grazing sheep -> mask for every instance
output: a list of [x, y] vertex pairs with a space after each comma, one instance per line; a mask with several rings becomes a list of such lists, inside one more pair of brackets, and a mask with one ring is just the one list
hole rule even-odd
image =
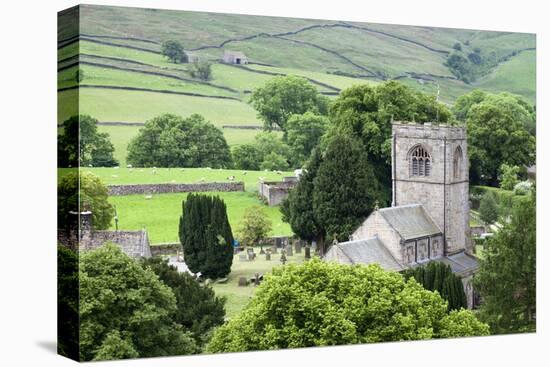
[[278, 175], [282, 175], [282, 171], [277, 170], [276, 173]]
[[235, 180], [235, 176], [230, 176], [226, 178], [230, 181], [234, 181]]
[[242, 174], [243, 175], [247, 175], [247, 171], [243, 171]]
[[116, 169], [119, 169], [121, 167], [118, 166], [116, 166], [112, 168]]
[[93, 165], [91, 164], [89, 164], [88, 167], [93, 167]]
[[146, 194], [145, 199], [148, 200], [152, 199], [152, 195], [147, 195]]
[[114, 175], [111, 175], [112, 178], [118, 178], [118, 175], [112, 174]]
[[205, 180], [205, 177], [201, 177], [201, 179], [199, 180], [201, 183], [205, 182], [206, 178]]
[[132, 168], [132, 166], [133, 165], [129, 164], [128, 163], [127, 168]]
[[263, 181], [266, 179], [263, 177], [259, 177], [258, 179], [259, 181]]

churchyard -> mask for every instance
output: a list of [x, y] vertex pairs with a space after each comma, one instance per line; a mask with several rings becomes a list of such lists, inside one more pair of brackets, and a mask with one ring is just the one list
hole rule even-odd
[[[230, 274], [226, 278], [210, 283], [216, 294], [227, 298], [226, 307], [226, 318], [230, 319], [238, 314], [246, 305], [256, 290], [256, 285], [253, 280], [256, 274], [264, 277], [269, 275], [273, 268], [283, 266], [281, 260], [282, 248], [278, 248], [277, 253], [272, 252], [269, 257], [260, 253], [260, 246], [252, 248], [256, 255], [254, 259], [248, 260], [247, 252], [244, 251], [234, 256]], [[299, 264], [305, 261], [305, 248], [298, 252], [294, 249], [292, 255], [287, 254], [285, 264]], [[245, 278], [249, 283], [246, 285], [238, 284], [241, 278]], [[264, 247], [264, 251], [270, 249], [269, 247]]]
[[[66, 248], [83, 250], [77, 256], [62, 248], [60, 265], [73, 260], [78, 266], [68, 267], [61, 304], [71, 313], [75, 302], [98, 308], [98, 313], [75, 327], [101, 330], [73, 349], [84, 360], [128, 358], [286, 348], [483, 335], [534, 330], [534, 187], [522, 171], [535, 163], [534, 36], [461, 30], [395, 26], [250, 16], [159, 11], [148, 9], [83, 6], [81, 35], [68, 35], [61, 29], [58, 51], [58, 218], [58, 232], [70, 239]], [[167, 314], [155, 328], [145, 323], [132, 330], [104, 324], [111, 316], [126, 326], [134, 311], [101, 304], [103, 291], [114, 293], [120, 304]], [[486, 228], [502, 227], [509, 231], [494, 231], [495, 240], [482, 243], [470, 254], [469, 227], [485, 235]], [[84, 281], [76, 302], [73, 298], [75, 268], [105, 284], [101, 290]], [[509, 303], [510, 291], [492, 294], [500, 276], [522, 298]], [[529, 315], [512, 326], [492, 322], [499, 316]], [[289, 183], [258, 194], [261, 181]], [[492, 307], [485, 307], [474, 302], [474, 289]], [[72, 242], [70, 224], [79, 226], [80, 238]], [[470, 67], [458, 70], [452, 60], [463, 58]], [[511, 277], [501, 274], [502, 268], [523, 270]], [[241, 55], [238, 62], [227, 62], [225, 52]], [[496, 129], [517, 140], [495, 139]], [[517, 248], [515, 253], [499, 258], [502, 248]], [[503, 105], [518, 115], [499, 116]], [[138, 39], [131, 31], [138, 22], [143, 34]], [[273, 197], [288, 199], [272, 207]], [[177, 268], [169, 267], [161, 258], [176, 262]], [[165, 332], [176, 345], [170, 351]], [[208, 75], [198, 75], [200, 67], [208, 69]], [[124, 264], [124, 276], [119, 276], [120, 264]], [[142, 335], [153, 339], [142, 344]], [[160, 292], [141, 292], [142, 287]]]

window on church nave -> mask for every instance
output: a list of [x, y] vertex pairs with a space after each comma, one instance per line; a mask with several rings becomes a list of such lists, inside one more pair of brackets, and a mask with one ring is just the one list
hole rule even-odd
[[462, 150], [460, 146], [458, 146], [455, 151], [454, 153], [453, 160], [453, 177], [456, 179], [460, 179], [461, 173], [460, 169], [462, 164], [463, 155]]
[[431, 172], [431, 156], [423, 146], [419, 145], [412, 149], [413, 150], [410, 156], [410, 170], [412, 176], [430, 176]]

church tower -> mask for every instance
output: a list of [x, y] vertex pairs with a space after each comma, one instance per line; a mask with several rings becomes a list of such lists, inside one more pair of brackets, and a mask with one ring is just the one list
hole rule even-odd
[[443, 232], [445, 240], [444, 250], [446, 255], [452, 254], [465, 249], [471, 253], [470, 229], [469, 224], [469, 185], [466, 128], [453, 126], [396, 122], [392, 126], [392, 206], [399, 206], [413, 204], [422, 204], [427, 212]]

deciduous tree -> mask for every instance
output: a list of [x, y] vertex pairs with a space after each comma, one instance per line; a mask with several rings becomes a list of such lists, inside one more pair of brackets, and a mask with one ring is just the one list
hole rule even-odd
[[231, 166], [231, 156], [229, 148], [222, 131], [206, 120], [200, 115], [194, 114], [186, 118], [170, 114], [165, 114], [147, 121], [136, 137], [129, 143], [127, 161], [135, 166], [154, 167], [204, 167], [221, 168]]
[[183, 46], [179, 41], [173, 40], [168, 40], [163, 42], [161, 47], [161, 51], [162, 55], [168, 58], [171, 62], [176, 63], [188, 63], [188, 57], [184, 50]]
[[80, 356], [83, 361], [98, 359], [165, 356], [197, 353], [198, 349], [190, 333], [173, 321], [173, 316], [177, 309], [175, 296], [169, 287], [163, 284], [151, 269], [142, 269], [140, 264], [123, 253], [119, 247], [113, 244], [107, 244], [97, 249], [84, 253], [80, 259], [79, 270], [80, 292]]
[[114, 209], [108, 200], [108, 190], [99, 177], [90, 172], [82, 171], [68, 173], [62, 177], [58, 184], [57, 194], [58, 202], [58, 228], [68, 228], [72, 225], [71, 221], [75, 219], [76, 215], [69, 212], [75, 212], [92, 211], [92, 225], [94, 229], [108, 229], [114, 216]]
[[266, 238], [272, 229], [272, 222], [261, 206], [254, 206], [246, 209], [240, 224], [238, 231], [240, 242], [245, 246], [253, 246], [259, 244], [262, 240]]
[[276, 127], [280, 128], [286, 131], [286, 124], [291, 115], [296, 114], [302, 114], [308, 111], [318, 114], [326, 114], [328, 109], [328, 100], [318, 92], [316, 88], [305, 79], [297, 76], [282, 76], [273, 78], [262, 87], [255, 89], [251, 96], [250, 102], [254, 108], [258, 111], [259, 118], [263, 120], [265, 128], [270, 130]]
[[477, 321], [470, 311], [447, 313], [446, 303], [437, 293], [426, 290], [413, 279], [406, 282], [399, 273], [383, 271], [378, 265], [354, 266], [335, 264], [314, 259], [306, 263], [276, 268], [259, 287], [251, 301], [240, 314], [216, 330], [207, 350], [211, 352], [236, 352], [256, 350], [305, 347], [439, 338], [453, 336], [487, 335], [487, 326]]
[[118, 165], [118, 161], [113, 157], [114, 147], [110, 140], [109, 134], [105, 133], [100, 133], [97, 128], [98, 120], [88, 115], [73, 116], [63, 122], [62, 130], [58, 138], [58, 161], [59, 167], [74, 167], [85, 166], [110, 167]]

